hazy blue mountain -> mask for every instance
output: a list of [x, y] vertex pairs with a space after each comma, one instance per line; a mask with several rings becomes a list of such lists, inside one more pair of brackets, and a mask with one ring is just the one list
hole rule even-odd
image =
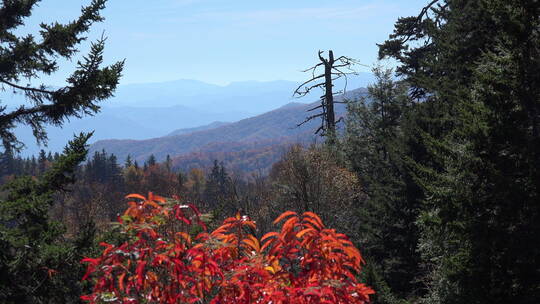
[[182, 79], [182, 80], [154, 83], [145, 83], [120, 85], [115, 93], [115, 97], [111, 99], [113, 106], [160, 107], [165, 107], [181, 105], [188, 106], [191, 104], [196, 104], [195, 97], [220, 89], [221, 87], [217, 85], [211, 84], [196, 80]]
[[205, 112], [182, 106], [155, 108], [133, 107], [104, 107], [101, 112], [93, 116], [88, 116], [81, 119], [72, 119], [61, 128], [55, 127], [48, 127], [49, 142], [47, 147], [37, 146], [29, 127], [25, 126], [18, 127], [17, 134], [20, 140], [26, 144], [27, 148], [21, 152], [24, 156], [35, 154], [41, 149], [53, 151], [61, 151], [68, 141], [75, 133], [95, 131], [90, 142], [111, 138], [126, 139], [146, 139], [164, 136], [169, 134], [171, 130], [209, 124], [221, 119], [225, 119], [234, 121], [249, 116], [249, 114], [232, 112], [222, 113]]
[[37, 145], [29, 127], [25, 126], [18, 127], [16, 131], [19, 140], [25, 143], [26, 147], [21, 153], [23, 156], [36, 155], [40, 149], [57, 152], [62, 150], [69, 140], [73, 138], [73, 135], [82, 132], [95, 132], [91, 140], [95, 141], [110, 138], [124, 138], [128, 134], [135, 139], [144, 139], [156, 136], [160, 132], [152, 128], [151, 124], [145, 124], [141, 121], [134, 119], [121, 119], [112, 115], [102, 113], [93, 117], [87, 117], [80, 119], [73, 119], [61, 128], [55, 127], [47, 127], [49, 141], [47, 147]]
[[[314, 107], [318, 102], [309, 104], [295, 103], [286, 105], [275, 110], [259, 115], [215, 128], [183, 134], [143, 140], [101, 140], [91, 146], [91, 152], [103, 150], [116, 155], [120, 161], [129, 155], [133, 158], [143, 162], [152, 154], [159, 160], [164, 160], [167, 155], [176, 156], [197, 151], [210, 151], [210, 147], [222, 147], [220, 152], [226, 152], [226, 146], [242, 147], [244, 145], [256, 146], [259, 150], [266, 145], [272, 145], [288, 142], [312, 142], [319, 136], [313, 134], [320, 124], [320, 120], [316, 119], [302, 125], [298, 126], [309, 114], [307, 110]], [[366, 89], [358, 89], [348, 93], [347, 97], [352, 99], [366, 94]], [[337, 116], [345, 115], [345, 104], [338, 104], [336, 108]]]
[[[133, 119], [159, 131], [150, 137], [155, 137], [164, 136], [168, 134], [173, 130], [181, 128], [190, 128], [209, 124], [216, 121], [236, 121], [251, 115], [246, 112], [225, 111], [221, 112], [206, 111], [181, 105], [167, 107], [131, 107], [107, 108], [103, 110], [103, 113], [107, 113], [118, 117], [122, 120], [127, 119]], [[121, 137], [108, 137], [111, 138], [133, 138], [128, 133]]]
[[[80, 119], [73, 119], [61, 128], [49, 127], [49, 143], [45, 150], [60, 151], [74, 133], [95, 131], [91, 142], [106, 139], [132, 139], [137, 140], [154, 138], [167, 135], [174, 130], [199, 127], [218, 121], [236, 121], [264, 113], [291, 103], [312, 101], [318, 98], [321, 92], [315, 92], [310, 96], [299, 99], [292, 98], [292, 94], [298, 83], [291, 81], [275, 81], [263, 82], [255, 81], [233, 82], [225, 87], [194, 80], [178, 80], [169, 82], [120, 85], [115, 96], [103, 103], [101, 112], [93, 116]], [[35, 154], [41, 147], [37, 146], [29, 128], [23, 126], [18, 128], [17, 135], [29, 147], [21, 153], [25, 155]], [[0, 105], [12, 106], [24, 103], [24, 96], [7, 91], [0, 91]], [[372, 81], [372, 74], [362, 73], [349, 79], [348, 88], [362, 87]], [[344, 82], [336, 82], [336, 90], [344, 87]]]
[[[224, 86], [215, 85], [193, 80], [178, 80], [169, 82], [123, 85], [119, 86], [115, 97], [111, 99], [111, 105], [118, 107], [128, 106], [133, 107], [167, 107], [180, 105], [206, 112], [218, 113], [229, 112], [240, 112], [255, 115], [270, 111], [290, 102], [299, 101], [291, 96], [300, 82], [282, 80], [261, 82], [262, 81], [250, 81], [234, 82]], [[351, 75], [347, 82], [347, 90], [365, 87], [374, 80], [372, 73], [360, 73], [356, 75]], [[300, 100], [312, 101], [320, 96], [320, 90]], [[345, 86], [345, 81], [342, 79], [335, 82], [335, 90], [342, 90]], [[306, 79], [310, 75], [306, 74]]]
[[120, 107], [128, 106], [133, 107], [166, 107], [182, 105], [197, 110], [214, 113], [233, 112], [241, 112], [256, 115], [275, 108], [292, 100], [292, 94], [297, 82], [287, 81], [255, 82], [257, 81], [234, 82], [226, 86], [213, 85], [191, 80], [179, 80], [179, 81], [150, 84], [120, 86], [112, 102], [115, 106]]

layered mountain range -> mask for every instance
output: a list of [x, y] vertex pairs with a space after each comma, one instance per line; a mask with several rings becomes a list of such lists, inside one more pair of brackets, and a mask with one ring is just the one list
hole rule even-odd
[[[299, 102], [318, 100], [319, 92], [299, 100], [293, 99], [292, 94], [298, 83], [291, 81], [258, 82], [254, 81], [238, 82], [223, 86], [215, 85], [193, 80], [179, 80], [170, 82], [120, 85], [114, 97], [104, 102], [100, 112], [94, 115], [68, 121], [61, 127], [47, 127], [49, 137], [48, 146], [44, 147], [36, 145], [31, 130], [26, 127], [21, 127], [16, 130], [19, 139], [28, 147], [22, 152], [23, 156], [36, 155], [41, 148], [52, 152], [61, 151], [69, 139], [81, 132], [93, 132], [91, 152], [103, 149], [118, 156], [119, 160], [123, 160], [128, 154], [140, 161], [145, 160], [152, 153], [161, 161], [168, 155], [172, 157], [185, 157], [196, 152], [199, 158], [204, 158], [202, 153], [223, 153], [262, 150], [294, 142], [309, 142], [318, 139], [312, 132], [318, 127], [319, 121], [313, 121], [300, 127], [295, 127], [310, 114], [305, 112], [314, 105]], [[0, 102], [9, 109], [25, 103], [24, 97], [9, 91], [0, 91]], [[364, 87], [373, 80], [372, 74], [363, 73], [349, 80], [348, 88]], [[336, 88], [342, 88], [345, 83], [336, 83]], [[338, 113], [343, 113], [342, 106]]]
[[[166, 136], [144, 140], [101, 140], [91, 146], [91, 152], [104, 150], [109, 153], [113, 153], [121, 160], [130, 157], [141, 162], [146, 160], [152, 155], [159, 161], [165, 160], [168, 155], [172, 157], [174, 166], [184, 169], [192, 167], [209, 165], [213, 159], [235, 161], [238, 166], [249, 171], [260, 169], [266, 169], [285, 148], [286, 146], [297, 143], [304, 145], [317, 142], [321, 138], [314, 133], [320, 125], [320, 119], [314, 119], [301, 125], [312, 112], [307, 111], [316, 106], [318, 102], [308, 104], [296, 103], [289, 103], [275, 110], [231, 123], [217, 122], [197, 128], [176, 130]], [[354, 100], [366, 94], [366, 89], [356, 89], [336, 98], [337, 101]], [[339, 102], [336, 106], [336, 113], [338, 117], [345, 115], [346, 105]]]

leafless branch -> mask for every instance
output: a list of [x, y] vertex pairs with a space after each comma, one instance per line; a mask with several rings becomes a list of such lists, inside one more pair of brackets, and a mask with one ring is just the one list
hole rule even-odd
[[321, 113], [307, 117], [304, 121], [298, 124], [297, 123], [297, 127], [299, 127], [315, 118], [323, 116], [325, 113], [323, 112]]
[[318, 67], [324, 65], [324, 63], [320, 62], [322, 63], [319, 63], [312, 67], [308, 68], [304, 70], [301, 70], [301, 72], [306, 72], [314, 70]]
[[[311, 72], [312, 76], [309, 80], [305, 81], [294, 90], [293, 96], [302, 97], [308, 95], [314, 88], [320, 88], [324, 90], [324, 95], [320, 97], [320, 104], [307, 110], [307, 112], [313, 111], [318, 109], [322, 109], [321, 113], [309, 116], [301, 123], [297, 125], [300, 126], [315, 118], [322, 117], [321, 125], [316, 132], [318, 134], [321, 130], [326, 131], [326, 129], [335, 130], [335, 121], [334, 102], [333, 97], [336, 93], [332, 91], [334, 81], [345, 76], [345, 86], [343, 90], [338, 93], [342, 93], [346, 91], [348, 83], [347, 75], [354, 75], [358, 73], [350, 67], [359, 62], [349, 57], [341, 56], [334, 59], [331, 49], [327, 58], [322, 57], [324, 52], [319, 50], [317, 54], [320, 62], [302, 72]], [[317, 74], [320, 67], [324, 67], [324, 73]]]
[[307, 111], [307, 112], [315, 110], [319, 108], [321, 108], [325, 106], [322, 104], [319, 105], [313, 108], [311, 108], [305, 111]]
[[[298, 95], [302, 96], [307, 94], [308, 93], [310, 92], [308, 91], [317, 85], [309, 87], [309, 89], [304, 88], [304, 89], [302, 92], [301, 90], [303, 86], [309, 83], [315, 81], [313, 80], [319, 79], [325, 77], [325, 75], [323, 74], [321, 74], [306, 81], [297, 87], [293, 93], [293, 97], [294, 95]], [[321, 83], [322, 86], [325, 83]]]

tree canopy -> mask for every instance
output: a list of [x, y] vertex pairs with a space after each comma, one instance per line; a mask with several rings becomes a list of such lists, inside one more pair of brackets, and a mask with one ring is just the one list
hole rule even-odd
[[540, 248], [533, 245], [540, 237], [540, 207], [539, 203], [540, 162], [540, 2], [532, 0], [515, 1], [495, 0], [433, 0], [416, 16], [398, 19], [390, 39], [380, 45], [380, 56], [394, 58], [399, 64], [397, 71], [410, 85], [410, 95], [414, 103], [409, 112], [410, 153], [402, 156], [410, 161], [409, 170], [425, 194], [418, 221], [421, 236], [418, 247], [425, 264], [426, 301], [433, 303], [532, 303], [540, 297], [538, 288]]

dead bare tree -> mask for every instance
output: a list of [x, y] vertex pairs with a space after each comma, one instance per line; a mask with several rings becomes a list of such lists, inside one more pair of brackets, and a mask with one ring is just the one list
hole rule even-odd
[[[334, 95], [338, 94], [345, 93], [347, 85], [347, 75], [357, 74], [351, 67], [359, 62], [349, 57], [343, 56], [335, 58], [332, 50], [328, 50], [328, 58], [323, 57], [324, 51], [318, 50], [318, 57], [321, 62], [301, 72], [311, 72], [312, 77], [297, 87], [293, 94], [296, 97], [302, 97], [310, 93], [313, 89], [318, 88], [322, 89], [324, 93], [320, 98], [321, 103], [317, 106], [308, 110], [308, 112], [322, 109], [319, 113], [309, 116], [302, 122], [296, 126], [300, 126], [316, 118], [321, 117], [321, 126], [316, 130], [315, 135], [322, 131], [321, 135], [329, 135], [333, 136], [335, 134], [336, 124], [334, 105], [336, 103], [345, 103], [343, 102], [334, 100]], [[343, 89], [336, 92], [333, 91], [333, 81], [345, 77], [345, 85]], [[324, 72], [319, 72], [320, 68], [324, 68]]]

